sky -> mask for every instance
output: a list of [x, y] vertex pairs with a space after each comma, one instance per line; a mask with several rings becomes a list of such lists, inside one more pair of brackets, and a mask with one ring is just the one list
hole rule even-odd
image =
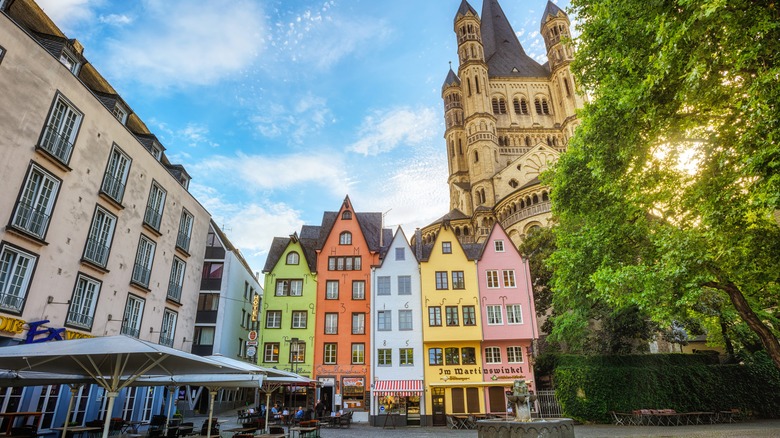
[[[184, 165], [191, 177], [190, 191], [205, 207], [255, 271], [262, 271], [273, 238], [299, 232], [302, 224], [319, 225], [324, 211], [337, 211], [347, 194], [357, 212], [385, 212], [385, 226], [394, 229], [401, 225], [407, 236], [449, 212], [449, 199], [441, 87], [452, 63], [457, 71], [457, 53], [453, 22], [460, 0], [35, 0], [68, 37], [77, 39], [85, 46], [84, 54], [163, 144], [170, 162]], [[543, 42], [538, 30], [547, 0], [499, 0], [502, 7], [526, 52], [541, 63], [547, 62]], [[482, 0], [470, 0], [472, 7], [481, 12]], [[570, 1], [559, 0], [554, 2], [564, 10]]]

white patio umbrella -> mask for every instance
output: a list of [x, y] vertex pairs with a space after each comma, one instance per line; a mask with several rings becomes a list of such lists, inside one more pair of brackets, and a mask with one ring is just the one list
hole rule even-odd
[[229, 358], [219, 355], [206, 356], [213, 360], [235, 368], [240, 368], [248, 372], [262, 373], [266, 373], [266, 378], [262, 388], [266, 395], [266, 404], [265, 423], [266, 431], [268, 430], [270, 406], [269, 406], [271, 394], [277, 389], [285, 386], [294, 385], [305, 386], [311, 384], [313, 380], [294, 373], [271, 368], [263, 367]]
[[[209, 416], [207, 422], [207, 437], [211, 437], [211, 430], [215, 397], [219, 389], [226, 388], [253, 387], [258, 388], [262, 387], [265, 375], [257, 373], [252, 374], [246, 373], [239, 373], [235, 374], [193, 374], [170, 376], [142, 376], [135, 380], [134, 385], [141, 386], [158, 386], [162, 385], [176, 387], [184, 385], [203, 386], [208, 388], [210, 397], [209, 402]], [[167, 436], [167, 421], [166, 426], [163, 436]], [[170, 421], [170, 408], [168, 418]]]
[[107, 413], [102, 438], [108, 437], [111, 414], [116, 397], [121, 389], [130, 385], [140, 376], [147, 375], [168, 376], [190, 374], [211, 374], [237, 372], [241, 371], [224, 364], [212, 361], [192, 354], [122, 335], [19, 345], [0, 348], [0, 362], [4, 368], [14, 371], [35, 371], [75, 375], [88, 375], [96, 383], [105, 389], [108, 400]]

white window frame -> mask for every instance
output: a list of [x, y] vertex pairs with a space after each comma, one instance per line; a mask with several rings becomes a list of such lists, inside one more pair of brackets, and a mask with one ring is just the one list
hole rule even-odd
[[281, 329], [282, 312], [279, 310], [267, 310], [266, 313], [266, 320], [265, 329]]
[[337, 300], [339, 297], [339, 281], [335, 280], [326, 280], [326, 300]]
[[504, 241], [502, 240], [495, 240], [494, 243], [494, 251], [497, 252], [505, 252]]
[[365, 343], [353, 343], [351, 349], [351, 364], [365, 364]]
[[366, 334], [366, 313], [356, 312], [352, 314], [352, 323], [351, 334], [356, 335], [361, 335]]
[[160, 332], [159, 344], [164, 346], [173, 347], [175, 337], [176, 325], [178, 317], [178, 313], [166, 308], [163, 313], [163, 317]]
[[397, 277], [397, 295], [412, 295], [412, 283], [410, 275], [402, 275]]
[[186, 263], [179, 258], [174, 256], [172, 264], [167, 294], [167, 298], [171, 299], [180, 304], [181, 300], [186, 267]]
[[388, 348], [381, 348], [377, 350], [377, 365], [383, 367], [387, 367], [392, 366], [392, 349]]
[[501, 351], [500, 347], [494, 346], [490, 347], [485, 347], [485, 363], [495, 364], [502, 363], [501, 356]]
[[366, 286], [366, 282], [363, 280], [352, 280], [352, 300], [363, 300], [367, 297], [365, 295]]
[[121, 333], [137, 338], [140, 338], [140, 331], [143, 315], [145, 300], [129, 293], [124, 312], [124, 316], [122, 322]]
[[414, 348], [399, 348], [399, 366], [414, 366]]
[[507, 324], [514, 324], [516, 325], [523, 324], [522, 305], [520, 304], [510, 304], [506, 306], [507, 318]]
[[403, 247], [397, 247], [399, 248], [395, 248], [395, 260], [400, 261], [404, 261], [405, 259], [405, 248]]
[[503, 325], [502, 305], [487, 305], [486, 308], [487, 321], [488, 325]]
[[486, 284], [487, 288], [492, 288], [490, 289], [499, 288], [500, 286], [498, 272], [497, 270], [487, 270], [486, 273]]
[[514, 270], [510, 269], [511, 270], [503, 270], [502, 272], [503, 288], [516, 288], [516, 279]]
[[[522, 363], [524, 362], [522, 350], [522, 346], [507, 346], [507, 363]], [[517, 359], [519, 355], [519, 360]]]
[[102, 283], [99, 281], [80, 273], [77, 278], [66, 319], [66, 324], [79, 327], [90, 331], [93, 325], [96, 306], [99, 296]]
[[43, 240], [50, 222], [53, 207], [61, 184], [60, 180], [33, 163], [29, 169], [17, 203], [12, 221], [14, 227]]
[[323, 364], [337, 364], [337, 352], [338, 348], [336, 343], [325, 343], [323, 350]]
[[77, 75], [80, 67], [80, 64], [76, 56], [71, 53], [68, 49], [63, 49], [60, 55], [59, 62], [75, 75]]
[[377, 276], [377, 283], [376, 287], [378, 296], [387, 296], [391, 295], [391, 276]]
[[277, 279], [276, 285], [275, 296], [302, 296], [303, 280], [301, 279]]
[[139, 242], [132, 277], [132, 281], [148, 289], [149, 285], [156, 247], [156, 243], [150, 239], [143, 235], [140, 235]]
[[392, 310], [382, 310], [377, 312], [377, 331], [392, 331]]
[[325, 315], [324, 334], [338, 334], [338, 313], [326, 313]]
[[286, 257], [286, 264], [289, 265], [298, 265], [299, 263], [300, 257], [298, 253], [293, 251], [293, 252], [288, 253]]
[[308, 311], [293, 311], [291, 316], [292, 322], [291, 328], [296, 329], [306, 329], [307, 327], [308, 315]]
[[162, 219], [167, 192], [155, 181], [153, 181], [151, 186], [145, 214], [144, 215], [144, 223], [159, 232]]
[[263, 362], [270, 363], [278, 363], [279, 361], [280, 347], [280, 343], [276, 342], [269, 342], [264, 344]]
[[413, 330], [413, 310], [408, 310], [402, 309], [398, 311], [399, 315], [399, 331], [409, 331]]
[[191, 240], [191, 235], [193, 227], [194, 221], [194, 216], [185, 209], [182, 210], [176, 246], [188, 253]]
[[101, 188], [101, 191], [118, 203], [122, 202], [125, 190], [130, 167], [132, 163], [132, 159], [126, 154], [114, 143], [105, 172]]
[[0, 309], [15, 312], [21, 312], [25, 302], [32, 276], [37, 260], [37, 256], [8, 245], [4, 243], [0, 249]]
[[99, 206], [96, 209], [90, 229], [84, 252], [84, 259], [101, 267], [106, 267], [112, 243], [117, 218]]
[[111, 112], [114, 117], [122, 124], [124, 125], [130, 112], [124, 106], [117, 102]]
[[339, 245], [351, 245], [352, 243], [352, 233], [348, 231], [345, 231], [339, 234]]
[[68, 164], [71, 157], [76, 137], [83, 119], [83, 114], [79, 111], [69, 102], [63, 96], [58, 93], [54, 100], [49, 117], [44, 127], [39, 144], [39, 147], [51, 155], [64, 164]]

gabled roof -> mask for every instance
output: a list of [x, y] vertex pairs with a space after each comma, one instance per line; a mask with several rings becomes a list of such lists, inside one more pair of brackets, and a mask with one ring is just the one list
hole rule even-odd
[[540, 32], [543, 28], [545, 23], [549, 19], [556, 18], [560, 14], [566, 16], [565, 12], [552, 2], [553, 1], [548, 0], [547, 5], [541, 19]]
[[265, 265], [262, 272], [267, 273], [271, 272], [284, 252], [291, 240], [289, 237], [274, 237], [272, 243], [271, 247], [267, 256]]
[[467, 0], [462, 0], [457, 12], [454, 20], [457, 21], [459, 17], [467, 15], [469, 13], [473, 14], [477, 18], [479, 17], [475, 9], [469, 4]]
[[[402, 227], [399, 226], [396, 230], [395, 236], [391, 234], [389, 239], [386, 240], [387, 243], [383, 249], [383, 253], [380, 262], [380, 266], [384, 265], [385, 256], [391, 247], [392, 248], [396, 239], [402, 239], [406, 246], [410, 251], [412, 255], [418, 262], [416, 253], [409, 243], [409, 241], [406, 237]], [[392, 230], [388, 229], [384, 229], [384, 232], [388, 233], [392, 233]]]
[[549, 77], [549, 71], [527, 55], [521, 45], [516, 35], [497, 0], [484, 0], [482, 11], [481, 34], [490, 77], [503, 76], [536, 77]]
[[[456, 244], [460, 245], [464, 252], [468, 260], [477, 260], [480, 258], [482, 251], [483, 243], [461, 243], [460, 240], [456, 238], [455, 240]], [[436, 238], [433, 243], [422, 245], [422, 257], [417, 261], [428, 261], [433, 249], [438, 242], [441, 235], [441, 233], [437, 233]], [[443, 227], [449, 225], [443, 224]]]
[[[504, 229], [501, 225], [500, 222], [496, 221], [491, 229], [491, 231], [488, 236], [481, 248], [479, 258], [481, 260], [484, 254], [485, 250], [488, 246], [488, 243], [494, 239], [494, 235], [499, 234], [503, 236], [507, 239], [508, 243], [504, 245], [506, 251], [512, 251], [516, 254], [522, 259], [522, 255], [520, 253], [518, 249], [512, 242], [508, 235]], [[511, 250], [506, 249], [506, 247], [511, 247]]]
[[453, 86], [460, 86], [461, 82], [457, 75], [452, 69], [450, 66], [450, 69], [444, 82], [442, 86], [442, 91], [448, 87]]
[[220, 240], [223, 244], [226, 250], [232, 252], [236, 257], [249, 274], [253, 277], [255, 277], [254, 273], [248, 263], [244, 258], [241, 253], [239, 249], [233, 245], [224, 233], [214, 221], [213, 219], [210, 219], [210, 223], [211, 227], [214, 231]]
[[[377, 212], [361, 213], [355, 212], [350, 203], [350, 209], [354, 214], [354, 220], [357, 220], [364, 238], [370, 251], [379, 253], [383, 247], [382, 242], [385, 245], [389, 244], [388, 240], [386, 236], [392, 237], [392, 234], [382, 235], [382, 213]], [[319, 229], [318, 243], [316, 248], [321, 249], [324, 245], [327, 238], [330, 234], [340, 212], [329, 212], [325, 211], [323, 215], [322, 223]], [[348, 196], [344, 202], [349, 202]]]

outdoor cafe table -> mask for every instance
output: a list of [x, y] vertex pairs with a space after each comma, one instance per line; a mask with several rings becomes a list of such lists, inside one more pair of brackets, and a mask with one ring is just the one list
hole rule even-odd
[[[30, 417], [37, 418], [34, 425], [35, 429], [38, 429], [42, 418], [43, 412], [4, 412], [0, 414], [0, 420], [6, 418], [8, 419], [7, 426], [5, 433], [7, 435], [11, 435], [11, 430], [15, 425], [16, 421], [20, 418]], [[27, 426], [27, 420], [23, 418], [23, 422], [22, 426]]]
[[[67, 428], [67, 433], [73, 433], [75, 436], [79, 434], [87, 434], [91, 432], [97, 432], [102, 431], [103, 427], [83, 426], [73, 426]], [[61, 432], [65, 427], [52, 427], [51, 430], [56, 430]]]
[[286, 434], [282, 433], [280, 434], [266, 434], [254, 435], [254, 438], [285, 438], [286, 436]]
[[[317, 429], [316, 427], [290, 427], [289, 430], [290, 434], [290, 438], [309, 436], [313, 436]], [[297, 432], [297, 436], [296, 433], [294, 433]]]

